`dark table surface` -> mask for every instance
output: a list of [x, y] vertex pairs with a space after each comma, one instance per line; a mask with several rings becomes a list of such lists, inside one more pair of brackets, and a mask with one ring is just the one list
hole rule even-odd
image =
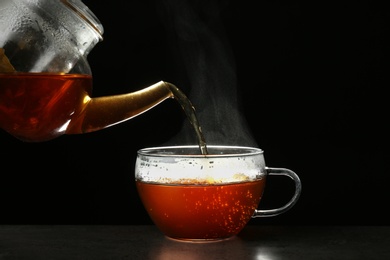
[[0, 225], [0, 259], [126, 259], [167, 259], [171, 260], [196, 259], [254, 259], [258, 260], [287, 259], [390, 259], [390, 226], [261, 226], [249, 225], [237, 236], [232, 239], [219, 242], [207, 243], [190, 243], [178, 242], [165, 238], [154, 225], [135, 226], [129, 225], [124, 226], [106, 225], [100, 226], [54, 225]]

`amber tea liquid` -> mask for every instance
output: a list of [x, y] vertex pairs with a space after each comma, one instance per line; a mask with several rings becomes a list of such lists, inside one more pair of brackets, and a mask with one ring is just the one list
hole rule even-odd
[[251, 218], [260, 201], [265, 185], [265, 178], [252, 181], [246, 181], [226, 184], [188, 183], [189, 182], [175, 184], [155, 183], [148, 183], [137, 180], [136, 185], [141, 199], [149, 215], [158, 228], [170, 238], [183, 239], [197, 239], [202, 240], [228, 238], [240, 232]]
[[31, 73], [10, 73], [8, 74], [0, 74], [0, 128], [4, 129], [13, 135], [23, 140], [42, 141], [49, 140], [62, 134], [66, 128], [65, 122], [69, 123], [70, 118], [77, 115], [78, 111], [81, 111], [85, 104], [84, 99], [92, 92], [92, 77], [88, 75], [71, 74]]

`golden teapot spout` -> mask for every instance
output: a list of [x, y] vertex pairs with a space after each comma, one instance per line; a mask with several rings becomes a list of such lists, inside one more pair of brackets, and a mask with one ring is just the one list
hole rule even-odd
[[120, 123], [126, 121], [147, 111], [169, 98], [175, 98], [171, 89], [176, 88], [172, 83], [161, 81], [143, 89], [130, 93], [108, 96], [91, 98], [87, 94], [84, 99], [84, 104], [79, 111], [76, 111], [66, 130], [65, 134], [81, 134], [100, 130]]

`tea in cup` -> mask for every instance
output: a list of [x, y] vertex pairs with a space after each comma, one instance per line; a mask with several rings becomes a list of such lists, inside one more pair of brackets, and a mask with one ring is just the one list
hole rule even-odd
[[[215, 241], [227, 239], [235, 236], [245, 227], [251, 218], [273, 216], [283, 213], [292, 207], [298, 200], [301, 190], [301, 183], [298, 175], [289, 169], [266, 167], [262, 149], [249, 147], [231, 146], [208, 146], [208, 155], [200, 154], [198, 146], [169, 146], [142, 149], [138, 151], [135, 169], [135, 177], [137, 190], [144, 206], [150, 217], [160, 231], [167, 237], [175, 240], [196, 242]], [[282, 207], [274, 209], [260, 210], [258, 206], [263, 194], [267, 177], [272, 175], [282, 175], [290, 177], [295, 183], [295, 193], [289, 202]]]

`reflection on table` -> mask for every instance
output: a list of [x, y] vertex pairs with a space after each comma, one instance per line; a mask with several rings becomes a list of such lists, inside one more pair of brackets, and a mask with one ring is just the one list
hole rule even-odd
[[201, 259], [261, 259], [265, 260], [280, 259], [390, 259], [390, 226], [262, 226], [248, 225], [237, 237], [219, 242], [197, 243], [178, 242], [164, 237], [154, 225], [141, 226], [86, 226], [64, 225], [53, 226], [45, 225], [36, 226], [30, 225], [1, 225], [0, 230], [0, 259], [150, 259], [165, 260], [186, 259], [190, 260]]

